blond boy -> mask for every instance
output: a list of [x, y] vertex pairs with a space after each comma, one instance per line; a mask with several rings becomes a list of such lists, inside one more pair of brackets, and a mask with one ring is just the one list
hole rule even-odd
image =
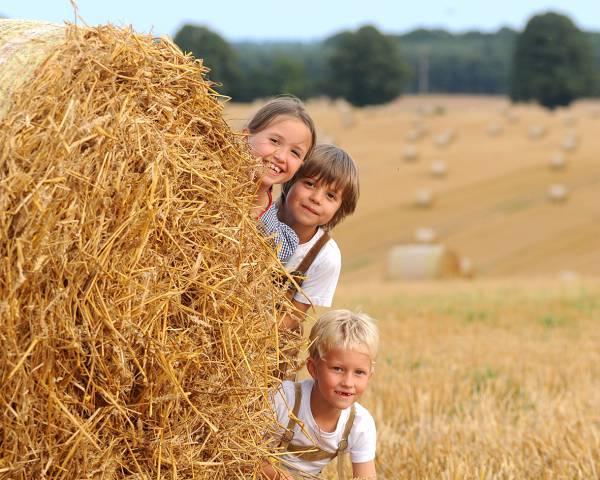
[[376, 430], [374, 420], [368, 411], [357, 402], [366, 389], [372, 374], [379, 341], [378, 331], [372, 319], [367, 315], [346, 310], [332, 310], [321, 316], [312, 328], [310, 335], [311, 344], [307, 361], [307, 368], [311, 378], [298, 383], [284, 381], [273, 397], [272, 402], [280, 429], [275, 436], [280, 448], [284, 453], [281, 458], [282, 467], [280, 472], [270, 465], [264, 468], [265, 478], [276, 479], [315, 478], [332, 459], [341, 453], [349, 452], [352, 463], [353, 477], [376, 478], [375, 462]]

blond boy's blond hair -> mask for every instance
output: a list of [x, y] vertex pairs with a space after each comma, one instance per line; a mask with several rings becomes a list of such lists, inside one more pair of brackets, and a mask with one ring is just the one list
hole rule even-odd
[[373, 319], [366, 314], [353, 312], [345, 309], [336, 309], [321, 315], [312, 328], [310, 334], [309, 356], [314, 359], [324, 359], [329, 351], [336, 348], [344, 350], [356, 350], [363, 351], [369, 355], [373, 364], [379, 345], [379, 335], [377, 327]]

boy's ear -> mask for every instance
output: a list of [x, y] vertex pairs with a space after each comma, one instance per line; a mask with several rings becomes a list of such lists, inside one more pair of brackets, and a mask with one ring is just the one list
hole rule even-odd
[[306, 367], [309, 373], [313, 379], [316, 379], [316, 368], [315, 361], [312, 357], [308, 357], [306, 361]]

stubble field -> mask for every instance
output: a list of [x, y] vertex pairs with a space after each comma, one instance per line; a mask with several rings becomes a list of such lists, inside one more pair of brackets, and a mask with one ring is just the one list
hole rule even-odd
[[[381, 330], [382, 342], [375, 375], [362, 402], [374, 415], [378, 429], [377, 468], [382, 479], [597, 479], [600, 474], [600, 203], [598, 194], [600, 183], [600, 104], [588, 101], [551, 113], [532, 106], [511, 107], [504, 98], [478, 97], [407, 97], [386, 106], [359, 110], [323, 101], [308, 103], [322, 138], [347, 149], [359, 165], [362, 191], [359, 207], [334, 233], [343, 255], [342, 274], [333, 307], [357, 309], [376, 317]], [[431, 279], [419, 282], [390, 281], [385, 278], [390, 247], [414, 242], [417, 229], [427, 228], [436, 238], [470, 264], [473, 278], [442, 281]], [[228, 119], [236, 130], [258, 105], [228, 105]], [[414, 206], [417, 191], [428, 191], [432, 199], [426, 206]], [[551, 185], [562, 185], [567, 194], [563, 199], [551, 198]], [[433, 164], [444, 165], [445, 175], [432, 175]], [[452, 140], [444, 144], [438, 140], [450, 131]], [[552, 165], [553, 157], [562, 154], [562, 165]], [[568, 138], [576, 138], [574, 148], [568, 148]], [[336, 479], [333, 467], [324, 476]]]

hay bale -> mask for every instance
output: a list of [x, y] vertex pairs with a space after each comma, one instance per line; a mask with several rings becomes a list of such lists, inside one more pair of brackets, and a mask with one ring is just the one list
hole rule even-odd
[[447, 171], [448, 171], [446, 163], [440, 160], [438, 160], [431, 163], [429, 171], [431, 175], [432, 176], [438, 178], [443, 178], [447, 175]]
[[503, 127], [501, 123], [497, 122], [493, 122], [488, 125], [486, 132], [487, 131], [488, 135], [495, 137], [499, 136], [503, 131]]
[[550, 201], [554, 203], [564, 203], [568, 198], [569, 190], [567, 186], [563, 184], [552, 184], [548, 189], [548, 196]]
[[466, 257], [461, 257], [459, 262], [460, 266], [460, 275], [465, 278], [473, 278], [475, 275], [475, 267], [473, 262], [470, 258]]
[[573, 133], [568, 133], [565, 137], [562, 144], [562, 149], [566, 152], [571, 152], [577, 149], [578, 145], [578, 140], [577, 136]]
[[541, 138], [546, 135], [547, 131], [546, 127], [541, 125], [531, 125], [528, 130], [528, 135], [531, 140], [537, 140]]
[[430, 244], [437, 240], [438, 234], [437, 236], [437, 231], [433, 228], [426, 228], [422, 227], [416, 229], [414, 233], [414, 239], [417, 243], [422, 244]]
[[561, 170], [565, 169], [566, 165], [566, 158], [564, 154], [560, 152], [555, 152], [551, 157], [549, 165], [551, 169], [556, 170]]
[[220, 100], [203, 76], [207, 70], [168, 41], [109, 26], [93, 28], [61, 27], [1, 20], [0, 25], [0, 54], [12, 61], [0, 63], [4, 108], [0, 126], [0, 332], [4, 344], [0, 352], [1, 457], [0, 470], [5, 478], [172, 478], [225, 479], [255, 475], [266, 455], [262, 437], [268, 425], [265, 394], [275, 381], [271, 375], [279, 361], [277, 336], [274, 332], [275, 305], [284, 295], [271, 279], [283, 271], [249, 215], [256, 189], [251, 179], [257, 164], [223, 120]]
[[413, 198], [413, 205], [418, 208], [432, 208], [435, 198], [433, 191], [431, 189], [423, 188], [416, 191]]
[[389, 279], [394, 280], [418, 280], [435, 279], [457, 277], [460, 275], [460, 266], [458, 256], [444, 245], [438, 244], [424, 245], [426, 244], [409, 244], [405, 245], [398, 245], [390, 250], [388, 258], [388, 267], [387, 274]]
[[409, 162], [413, 162], [417, 160], [419, 156], [419, 152], [416, 146], [412, 145], [406, 145], [403, 150], [402, 156], [403, 156], [404, 161]]
[[450, 145], [454, 141], [456, 137], [456, 133], [453, 129], [449, 129], [442, 132], [435, 137], [435, 145], [439, 148], [444, 148]]

